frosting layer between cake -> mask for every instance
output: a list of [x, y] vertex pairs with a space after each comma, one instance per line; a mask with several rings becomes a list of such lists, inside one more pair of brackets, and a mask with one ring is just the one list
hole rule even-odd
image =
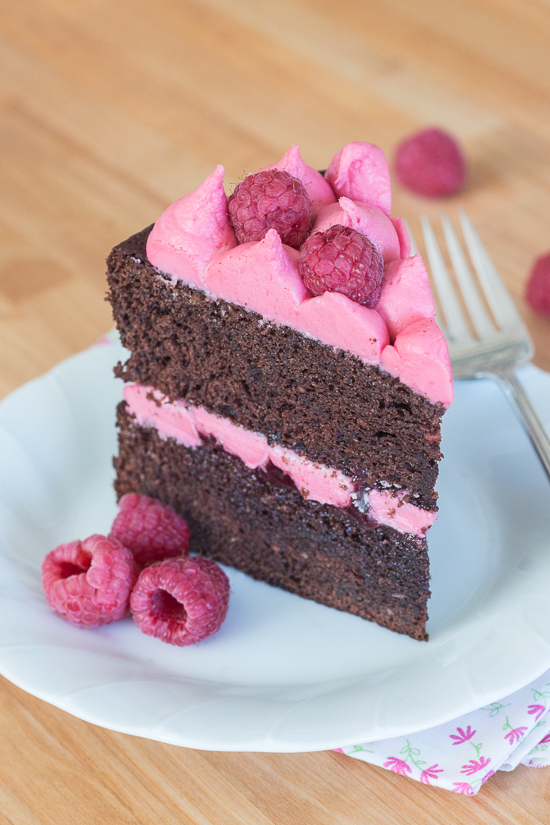
[[124, 397], [129, 410], [141, 426], [154, 427], [162, 438], [172, 438], [192, 450], [203, 446], [205, 438], [212, 437], [223, 449], [239, 458], [250, 469], [267, 470], [269, 462], [290, 477], [303, 498], [343, 508], [355, 505], [375, 523], [388, 525], [400, 532], [422, 537], [437, 517], [437, 513], [420, 508], [405, 500], [411, 493], [405, 489], [396, 491], [372, 489], [358, 496], [355, 480], [337, 470], [309, 460], [291, 450], [275, 445], [270, 445], [263, 434], [247, 430], [234, 424], [228, 419], [217, 416], [200, 407], [191, 407], [180, 401], [171, 402], [152, 387], [131, 385], [124, 388]]
[[426, 640], [426, 604], [429, 593], [429, 575], [426, 539], [400, 533], [388, 526], [367, 527], [351, 515], [350, 510], [303, 499], [294, 485], [284, 486], [261, 473], [248, 470], [242, 462], [210, 440], [200, 449], [189, 450], [172, 438], [162, 439], [154, 428], [140, 426], [122, 401], [118, 409], [119, 433], [119, 454], [115, 461], [117, 476], [115, 487], [119, 497], [130, 491], [154, 497], [170, 505], [187, 520], [191, 532], [190, 543], [194, 551], [241, 570], [252, 577], [329, 606], [352, 613], [414, 638]]

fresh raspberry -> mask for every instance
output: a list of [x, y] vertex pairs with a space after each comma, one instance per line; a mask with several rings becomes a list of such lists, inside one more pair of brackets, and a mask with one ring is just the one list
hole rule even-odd
[[109, 537], [116, 539], [131, 551], [140, 567], [172, 556], [189, 555], [189, 530], [186, 521], [166, 505], [155, 499], [133, 493], [123, 495], [119, 503], [119, 512], [113, 523]]
[[42, 583], [49, 605], [72, 624], [86, 627], [91, 627], [110, 623], [123, 617], [128, 611], [129, 597], [139, 571], [131, 552], [116, 540], [95, 534], [82, 541], [73, 541], [59, 546], [47, 554], [42, 565]]
[[236, 188], [228, 200], [229, 219], [235, 231], [238, 243], [262, 240], [270, 228], [274, 228], [279, 234], [283, 243], [294, 248], [299, 248], [304, 241], [311, 225], [310, 199], [302, 182], [288, 173], [277, 169], [271, 169], [249, 175]]
[[173, 645], [184, 646], [195, 643], [217, 632], [226, 617], [229, 598], [229, 581], [222, 569], [214, 562], [199, 556], [195, 557], [173, 558], [153, 564], [142, 571], [131, 596], [131, 608], [134, 620], [143, 632]]
[[379, 299], [384, 268], [383, 257], [376, 246], [364, 235], [351, 228], [337, 224], [322, 232], [316, 232], [309, 237], [303, 246], [300, 254], [299, 269], [306, 287], [317, 296], [327, 291], [340, 292], [352, 300], [372, 309]]
[[466, 176], [466, 167], [464, 158], [457, 142], [450, 134], [437, 128], [430, 128], [419, 132], [402, 142], [397, 148], [395, 156], [395, 167], [397, 176], [402, 184], [418, 194], [430, 197], [436, 197], [454, 194], [463, 186]]
[[544, 315], [550, 318], [550, 252], [536, 259], [526, 285], [525, 294], [526, 301], [534, 312]]

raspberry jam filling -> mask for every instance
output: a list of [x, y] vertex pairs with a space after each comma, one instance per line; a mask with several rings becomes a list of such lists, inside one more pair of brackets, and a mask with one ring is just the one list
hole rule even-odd
[[187, 406], [182, 401], [170, 402], [158, 391], [151, 387], [129, 385], [123, 390], [126, 404], [140, 426], [155, 428], [162, 438], [172, 438], [187, 448], [196, 449], [203, 445], [203, 437], [212, 437], [229, 453], [238, 457], [250, 469], [263, 471], [272, 479], [274, 475], [271, 468], [275, 467], [296, 486], [304, 498], [342, 508], [354, 506], [362, 513], [367, 512], [372, 522], [393, 527], [400, 532], [423, 536], [436, 517], [436, 513], [425, 510], [407, 501], [408, 490], [375, 490], [359, 493], [353, 480], [340, 471], [311, 461], [284, 447], [269, 444], [263, 434], [250, 431], [224, 418], [208, 412], [204, 408]]

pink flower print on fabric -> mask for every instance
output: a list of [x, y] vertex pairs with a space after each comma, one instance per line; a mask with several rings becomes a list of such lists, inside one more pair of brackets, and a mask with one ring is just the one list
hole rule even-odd
[[508, 740], [511, 745], [512, 745], [520, 741], [523, 737], [528, 729], [525, 725], [511, 730], [506, 734], [504, 738]]
[[[535, 681], [513, 694], [445, 724], [415, 733], [411, 739], [400, 737], [385, 741], [371, 742], [344, 748], [345, 754], [380, 766], [426, 785], [473, 797], [498, 770], [511, 770], [518, 763], [532, 767], [550, 767], [550, 669]], [[388, 758], [387, 753], [397, 754]]]
[[410, 766], [403, 760], [396, 757], [388, 757], [387, 761], [384, 763], [384, 767], [392, 771], [401, 775], [405, 776], [412, 773]]
[[469, 775], [471, 775], [484, 768], [490, 763], [491, 759], [481, 756], [479, 760], [470, 759], [469, 764], [463, 765], [460, 772]]
[[423, 770], [420, 776], [420, 782], [424, 784], [431, 785], [430, 779], [438, 780], [438, 774], [443, 772], [443, 769], [439, 767], [437, 763]]
[[546, 711], [546, 706], [539, 704], [533, 704], [528, 706], [528, 710], [527, 711], [529, 715], [535, 715], [535, 720], [538, 721], [541, 715]]
[[453, 792], [462, 794], [470, 796], [474, 796], [474, 792], [470, 784], [465, 782], [454, 782], [453, 785]]
[[477, 730], [474, 730], [468, 725], [465, 732], [461, 727], [457, 727], [457, 731], [458, 735], [450, 734], [450, 738], [454, 740], [453, 745], [457, 745], [462, 744], [471, 739], [475, 734]]

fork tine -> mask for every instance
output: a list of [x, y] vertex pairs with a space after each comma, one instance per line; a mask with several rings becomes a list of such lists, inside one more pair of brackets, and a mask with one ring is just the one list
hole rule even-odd
[[495, 331], [484, 308], [459, 240], [447, 214], [442, 212], [441, 220], [448, 249], [457, 281], [477, 336], [482, 340], [494, 336]]
[[431, 225], [426, 215], [420, 215], [421, 224], [424, 240], [432, 274], [435, 283], [441, 306], [445, 316], [448, 335], [455, 342], [467, 343], [473, 340], [458, 301]]
[[458, 213], [465, 241], [479, 280], [492, 313], [498, 325], [501, 329], [521, 322], [519, 314], [497, 270], [466, 213], [463, 208], [459, 208]]
[[[405, 218], [404, 222], [406, 229], [408, 233], [411, 245], [411, 257], [419, 253], [419, 248], [414, 235], [410, 226], [410, 225]], [[442, 330], [444, 326], [441, 317], [436, 306], [436, 322]]]

